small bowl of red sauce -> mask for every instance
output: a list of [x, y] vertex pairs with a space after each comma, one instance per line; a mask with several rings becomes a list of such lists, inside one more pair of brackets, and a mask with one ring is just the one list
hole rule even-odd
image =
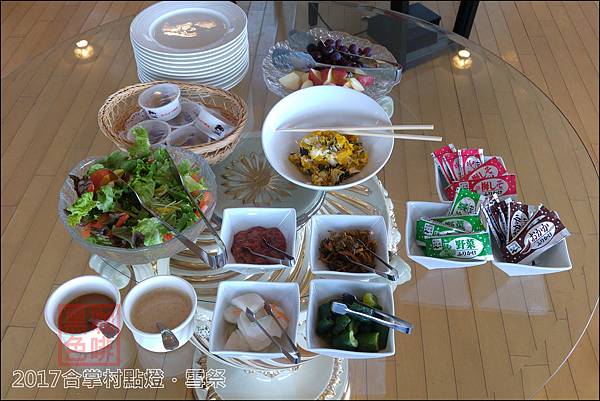
[[49, 328], [56, 333], [62, 343], [70, 350], [83, 353], [96, 352], [110, 345], [118, 336], [109, 339], [102, 334], [90, 320], [95, 319], [108, 321], [121, 330], [123, 324], [120, 309], [121, 300], [119, 291], [116, 286], [106, 279], [99, 276], [81, 276], [64, 283], [51, 294], [46, 303], [44, 311], [45, 320]]
[[[228, 259], [224, 268], [243, 273], [259, 270], [265, 271], [292, 268], [296, 262], [286, 260], [283, 255], [272, 247], [279, 249], [297, 259], [296, 240], [296, 211], [292, 208], [224, 208], [221, 232], [221, 236], [227, 248]], [[284, 263], [257, 256], [256, 253], [278, 259], [282, 259]], [[267, 245], [264, 240], [268, 241], [271, 246]]]

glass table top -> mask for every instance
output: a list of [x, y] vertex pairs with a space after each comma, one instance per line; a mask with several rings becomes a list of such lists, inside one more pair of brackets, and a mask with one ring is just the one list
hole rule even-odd
[[[501, 155], [509, 170], [518, 175], [518, 199], [530, 204], [542, 204], [558, 212], [571, 233], [567, 241], [573, 266], [570, 271], [540, 276], [510, 277], [490, 264], [465, 269], [429, 270], [411, 261], [412, 280], [398, 287], [394, 295], [397, 314], [416, 325], [411, 336], [397, 335], [395, 356], [380, 360], [350, 363], [350, 389], [355, 398], [530, 398], [555, 375], [583, 336], [598, 302], [598, 169], [581, 138], [554, 103], [520, 72], [475, 43], [405, 15], [361, 5], [319, 1], [318, 27], [354, 34], [386, 47], [404, 67], [401, 82], [389, 93], [394, 105], [393, 123], [411, 124], [434, 123], [436, 134], [458, 147], [481, 147], [490, 155]], [[97, 111], [107, 97], [120, 88], [138, 82], [136, 66], [129, 38], [130, 18], [125, 18], [80, 35], [51, 49], [2, 80], [2, 126], [21, 128], [2, 131], [2, 206], [14, 206], [22, 202], [30, 181], [38, 177], [52, 177], [46, 199], [57, 199], [59, 186], [69, 169], [87, 156], [107, 154], [114, 146], [97, 128]], [[272, 45], [285, 39], [290, 29], [309, 31], [308, 2], [253, 2], [247, 7], [251, 65], [245, 78], [232, 91], [246, 99], [249, 115], [248, 131], [259, 131], [265, 115], [280, 98], [266, 89], [260, 64]], [[422, 142], [396, 141], [392, 156], [379, 177], [394, 203], [397, 222], [403, 235], [408, 200], [438, 201], [430, 152], [439, 146]], [[82, 265], [39, 285], [39, 299], [31, 309], [23, 309], [18, 300], [2, 296], [3, 328], [26, 320], [43, 326], [42, 306], [54, 286], [82, 273], [89, 274], [86, 266], [88, 254], [69, 261], [51, 261], [59, 271], [62, 263]], [[57, 220], [54, 201], [48, 208], [35, 211], [42, 239], [46, 243]], [[55, 340], [42, 350], [46, 363], [20, 367], [24, 369], [56, 369], [57, 344]], [[95, 49], [93, 58], [83, 61], [72, 56], [76, 40], [86, 39]], [[23, 274], [3, 268], [3, 286], [18, 283]], [[29, 250], [18, 246], [10, 256], [13, 260]], [[11, 389], [9, 395], [23, 395], [32, 389]], [[598, 357], [597, 343], [585, 346]], [[403, 239], [398, 254], [407, 261]], [[25, 114], [22, 107], [30, 98], [34, 101]], [[29, 270], [26, 282], [40, 273]], [[460, 50], [468, 50], [468, 57], [458, 57]], [[40, 349], [26, 350], [26, 356]]]

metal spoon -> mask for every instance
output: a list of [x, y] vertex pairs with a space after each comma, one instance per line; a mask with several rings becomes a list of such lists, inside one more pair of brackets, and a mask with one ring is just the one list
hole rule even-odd
[[348, 314], [367, 319], [384, 326], [392, 329], [406, 334], [410, 334], [412, 330], [412, 324], [410, 327], [386, 320], [364, 313], [352, 310], [348, 306], [343, 303], [336, 302], [332, 302], [331, 307], [332, 312], [339, 315], [344, 315]]
[[395, 316], [369, 306], [357, 299], [357, 297], [349, 293], [344, 293], [342, 297], [345, 304], [349, 304], [356, 303], [364, 307], [371, 309], [374, 315], [378, 315], [384, 318], [389, 319], [401, 326], [405, 327], [409, 335], [413, 328], [413, 324]]
[[300, 363], [300, 358], [296, 356], [296, 357], [293, 356], [272, 336], [269, 333], [258, 321], [254, 313], [251, 309], [247, 308], [246, 309], [245, 313], [250, 322], [255, 323], [261, 330], [271, 341], [280, 351], [281, 353], [285, 355], [288, 360], [293, 363], [296, 364]]
[[162, 342], [165, 349], [169, 350], [173, 350], [179, 347], [179, 342], [177, 338], [171, 330], [167, 328], [159, 322], [157, 322], [156, 325], [160, 332], [162, 338]]
[[107, 321], [91, 318], [87, 320], [98, 328], [103, 335], [109, 339], [116, 337], [120, 333], [120, 329], [113, 324]]

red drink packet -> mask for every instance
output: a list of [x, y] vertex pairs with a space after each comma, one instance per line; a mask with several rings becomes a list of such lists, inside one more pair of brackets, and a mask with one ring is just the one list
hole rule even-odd
[[497, 177], [504, 175], [507, 171], [500, 159], [496, 157], [493, 157], [487, 161], [474, 170], [466, 176], [466, 180], [481, 180], [481, 179]]
[[484, 163], [483, 149], [459, 149], [458, 152], [458, 156], [460, 172], [460, 178], [467, 177], [470, 173], [474, 171]]
[[453, 153], [457, 152], [453, 144], [448, 145], [436, 150], [431, 154], [435, 164], [441, 171], [445, 179], [450, 183], [454, 181], [452, 174], [448, 170], [446, 166], [443, 162], [443, 156], [446, 154]]
[[458, 156], [458, 152], [454, 152], [450, 153], [445, 153], [442, 157], [443, 162], [446, 168], [449, 172], [451, 176], [451, 180], [447, 182], [451, 183], [460, 180], [462, 175], [461, 173], [459, 160]]
[[453, 200], [458, 189], [459, 188], [465, 188], [485, 196], [496, 194], [500, 197], [516, 195], [516, 175], [512, 174], [509, 174], [497, 177], [487, 178], [479, 180], [462, 180], [451, 184], [444, 189], [445, 192], [449, 200]]

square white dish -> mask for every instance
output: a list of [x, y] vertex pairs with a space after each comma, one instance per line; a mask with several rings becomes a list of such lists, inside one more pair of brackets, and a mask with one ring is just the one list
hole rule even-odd
[[285, 251], [297, 260], [296, 243], [296, 211], [292, 208], [229, 208], [223, 210], [223, 217], [221, 229], [221, 237], [227, 249], [228, 254], [228, 258], [224, 268], [242, 273], [251, 273], [258, 270], [265, 271], [292, 268], [295, 262], [288, 266], [282, 264], [264, 265], [237, 263], [232, 255], [231, 250], [235, 233], [257, 226], [269, 228], [274, 227], [278, 228], [284, 236], [286, 241], [286, 247]]
[[[434, 165], [435, 176], [435, 180], [438, 196], [441, 202], [450, 203], [453, 202], [448, 199], [444, 190], [450, 183], [446, 180], [438, 165]], [[505, 166], [505, 164], [502, 158], [498, 156], [484, 156], [484, 162], [486, 162], [492, 158], [497, 157], [501, 163]]]
[[500, 250], [495, 241], [492, 241], [492, 249], [494, 256], [493, 265], [500, 269], [509, 276], [517, 276], [538, 275], [554, 273], [571, 270], [572, 264], [568, 250], [566, 238], [544, 252], [534, 260], [535, 265], [519, 264], [504, 262]]
[[[354, 229], [365, 229], [373, 232], [373, 238], [377, 245], [376, 254], [389, 263], [388, 248], [388, 240], [387, 231], [384, 218], [382, 216], [362, 215], [317, 215], [312, 218], [311, 227], [310, 250], [309, 255], [311, 272], [317, 276], [343, 279], [344, 278], [350, 279], [367, 280], [379, 277], [376, 273], [352, 273], [332, 271], [319, 259], [319, 248], [321, 240], [327, 237], [330, 231], [339, 232]], [[381, 262], [377, 261], [376, 268], [381, 266], [385, 269]]]
[[444, 268], [462, 268], [476, 266], [486, 264], [485, 260], [462, 261], [450, 259], [444, 259], [425, 256], [423, 249], [416, 243], [415, 234], [416, 222], [423, 217], [432, 217], [443, 216], [447, 214], [450, 206], [450, 203], [421, 202], [415, 201], [407, 202], [407, 211], [405, 231], [406, 254], [412, 260], [430, 270]]
[[[287, 333], [295, 343], [297, 333], [300, 310], [300, 298], [299, 287], [297, 283], [282, 283], [235, 281], [226, 281], [219, 284], [211, 328], [209, 346], [211, 352], [218, 355], [243, 359], [271, 359], [285, 357], [281, 352], [259, 352], [226, 350], [225, 345], [229, 336], [235, 329], [235, 325], [226, 321], [224, 316], [225, 310], [230, 304], [231, 300], [235, 297], [249, 293], [259, 294], [263, 299], [277, 304], [284, 310], [288, 318]], [[283, 337], [280, 342], [285, 347], [287, 342]]]
[[326, 279], [316, 279], [311, 282], [310, 288], [306, 330], [307, 346], [308, 351], [335, 358], [352, 359], [368, 359], [383, 358], [395, 355], [395, 348], [394, 331], [390, 329], [386, 348], [376, 353], [341, 350], [329, 347], [325, 340], [319, 337], [316, 333], [316, 326], [318, 322], [318, 309], [320, 305], [335, 298], [339, 298], [345, 292], [351, 293], [360, 299], [367, 292], [373, 293], [377, 298], [379, 303], [382, 307], [384, 312], [394, 314], [394, 304], [392, 291], [390, 285], [383, 283], [372, 283], [357, 281]]

